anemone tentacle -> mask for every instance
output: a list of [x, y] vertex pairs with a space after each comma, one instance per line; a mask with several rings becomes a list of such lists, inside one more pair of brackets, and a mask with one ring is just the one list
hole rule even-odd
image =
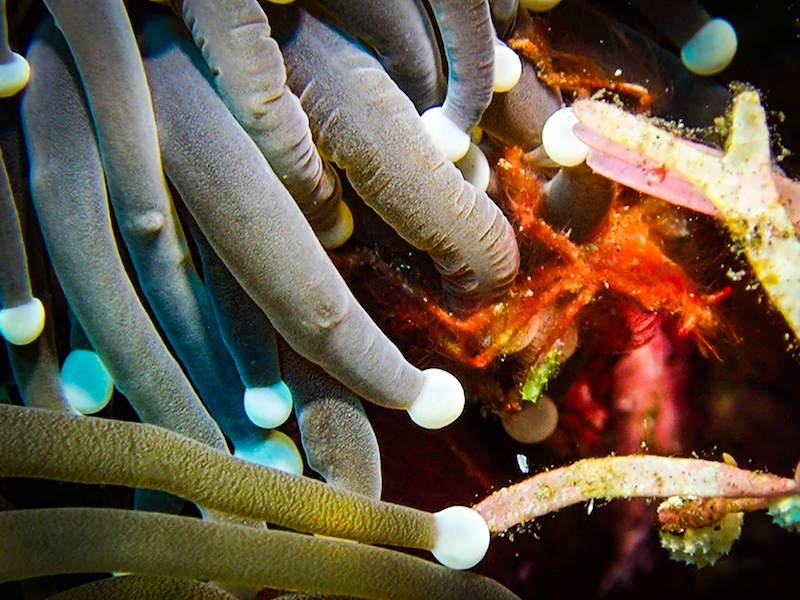
[[[42, 26], [28, 52], [29, 57], [36, 67], [22, 106], [22, 113], [31, 165], [31, 192], [50, 256], [66, 295], [93, 345], [101, 355], [122, 392], [127, 396], [144, 421], [160, 424], [218, 447], [225, 447], [221, 433], [200, 402], [177, 362], [169, 353], [141, 303], [125, 271], [113, 236], [102, 166], [93, 131], [91, 118], [82, 95], [79, 81], [62, 38], [51, 24]], [[98, 310], [96, 306], [114, 306], [116, 311]], [[52, 151], [60, 147], [68, 148], [69, 152]]]
[[[165, 22], [161, 28], [152, 22], [144, 34], [159, 51], [146, 57], [150, 76], [167, 172], [215, 251], [289, 344], [302, 355], [315, 362], [362, 397], [387, 407], [409, 410], [423, 393], [426, 374], [409, 364], [355, 300], [285, 189], [202, 75], [192, 64], [191, 53], [197, 50], [176, 38], [171, 48], [163, 48], [158, 36], [167, 35]], [[262, 233], [277, 229], [291, 244]]]
[[[311, 119], [312, 129], [321, 148], [341, 167], [360, 196], [387, 221], [412, 245], [430, 253], [443, 277], [445, 290], [454, 307], [468, 307], [500, 295], [508, 288], [517, 272], [519, 257], [512, 229], [496, 205], [484, 194], [465, 182], [452, 164], [434, 149], [421, 128], [419, 118], [408, 100], [396, 87], [377, 62], [359, 47], [307, 13], [300, 11], [295, 31], [283, 47], [291, 87], [296, 91]], [[385, 127], [391, 121], [391, 131]]]
[[203, 285], [196, 271], [163, 174], [151, 98], [141, 58], [128, 16], [121, 2], [102, 0], [78, 4], [53, 0], [48, 5], [69, 46], [83, 85], [93, 121], [110, 200], [114, 208], [115, 218], [145, 296], [158, 321], [202, 398], [208, 402], [233, 403], [240, 397], [234, 366], [219, 336]]
[[341, 189], [336, 172], [322, 160], [312, 141], [307, 118], [297, 99], [286, 86], [286, 74], [278, 45], [272, 37], [269, 23], [262, 9], [255, 0], [232, 0], [224, 2], [199, 2], [191, 0], [175, 0], [177, 8], [208, 64], [216, 86], [231, 111], [259, 148], [276, 174], [296, 201], [325, 245], [339, 246], [347, 240], [334, 234], [342, 229], [339, 220], [349, 218], [349, 213], [341, 214]]
[[369, 0], [317, 0], [309, 4], [313, 9], [361, 41], [375, 52], [378, 60], [392, 79], [409, 98], [420, 112], [432, 106], [441, 104], [444, 96], [445, 82], [442, 61], [438, 49], [433, 25], [421, 0], [405, 0], [392, 2], [388, 10], [380, 3]]

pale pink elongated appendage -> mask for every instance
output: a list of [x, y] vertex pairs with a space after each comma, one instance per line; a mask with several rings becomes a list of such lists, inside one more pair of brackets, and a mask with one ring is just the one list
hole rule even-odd
[[607, 178], [647, 194], [695, 211], [714, 216], [719, 216], [719, 210], [690, 183], [676, 174], [665, 169], [662, 165], [603, 136], [584, 125], [578, 124], [574, 129], [575, 135], [591, 149], [586, 161], [593, 171]]
[[800, 181], [793, 180], [780, 173], [773, 171], [773, 179], [776, 189], [779, 194], [781, 203], [784, 207], [792, 221], [795, 230], [800, 235]]
[[724, 463], [705, 460], [644, 455], [631, 455], [580, 460], [568, 466], [538, 474], [522, 482], [497, 491], [473, 507], [486, 521], [492, 533], [498, 533], [520, 524], [570, 505], [594, 499], [631, 498], [635, 497], [658, 498], [677, 496], [744, 498], [775, 497], [800, 493], [800, 481], [770, 474], [744, 470]]
[[[590, 148], [586, 163], [598, 174], [636, 190], [692, 210], [713, 216], [720, 216], [719, 210], [697, 188], [674, 172], [667, 170], [662, 162], [651, 160], [645, 155], [613, 141], [592, 128], [593, 112], [579, 104], [579, 115], [583, 115], [585, 120], [574, 126], [575, 135]], [[795, 231], [800, 232], [800, 183], [785, 176], [778, 169], [772, 168], [772, 177], [781, 202], [791, 218]], [[680, 139], [680, 143], [712, 156], [721, 158], [723, 154], [720, 149], [687, 139]]]
[[[757, 92], [744, 90], [735, 96], [730, 116], [730, 132], [723, 155], [716, 155], [706, 147], [683, 139], [655, 124], [648, 118], [631, 114], [612, 104], [588, 100], [577, 101], [572, 108], [583, 125], [630, 151], [639, 154], [689, 183], [714, 204], [736, 243], [743, 249], [754, 272], [774, 306], [781, 312], [796, 338], [800, 338], [800, 245], [795, 228], [797, 216], [789, 212], [797, 204], [798, 188], [793, 185], [776, 184], [770, 149], [769, 132], [764, 111]], [[791, 198], [781, 198], [778, 187]]]

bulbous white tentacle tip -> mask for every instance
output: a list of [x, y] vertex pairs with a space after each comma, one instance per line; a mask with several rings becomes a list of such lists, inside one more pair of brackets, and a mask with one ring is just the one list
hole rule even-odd
[[352, 214], [347, 204], [343, 201], [339, 201], [336, 208], [337, 212], [336, 220], [332, 226], [325, 230], [317, 232], [318, 238], [322, 244], [327, 249], [334, 249], [339, 247], [346, 243], [352, 235], [354, 228], [354, 223]]
[[529, 10], [536, 12], [543, 12], [551, 9], [557, 5], [562, 1], [560, 0], [522, 0], [521, 4]]
[[486, 191], [490, 182], [491, 170], [488, 160], [482, 151], [477, 145], [470, 143], [469, 149], [465, 156], [455, 164], [461, 173], [465, 180], [470, 182], [473, 186], [482, 191]]
[[407, 411], [414, 423], [426, 429], [439, 429], [448, 425], [457, 419], [463, 411], [465, 403], [465, 396], [463, 388], [460, 383], [453, 375], [446, 371], [434, 368], [423, 371], [425, 380], [419, 394]]
[[61, 368], [61, 380], [65, 397], [71, 408], [77, 412], [86, 415], [94, 414], [106, 407], [112, 397], [114, 384], [112, 377], [99, 355], [92, 350], [74, 349], [67, 356]]
[[450, 160], [456, 162], [464, 156], [469, 149], [470, 138], [468, 133], [462, 130], [444, 114], [441, 106], [434, 106], [423, 112], [421, 116], [422, 122], [429, 138], [436, 148]]
[[249, 440], [236, 446], [234, 450], [234, 456], [247, 461], [295, 475], [301, 475], [303, 471], [303, 462], [302, 457], [293, 440], [285, 434], [276, 430], [265, 432], [263, 439]]
[[515, 87], [521, 78], [522, 70], [522, 64], [520, 59], [516, 52], [504, 44], [498, 41], [495, 45], [494, 52], [494, 68], [493, 91], [497, 93], [501, 93], [506, 92]]
[[269, 386], [245, 388], [243, 401], [245, 413], [252, 423], [261, 428], [271, 429], [284, 424], [291, 414], [293, 403], [291, 392], [288, 387], [283, 381], [279, 381]]
[[564, 107], [552, 114], [545, 122], [542, 132], [542, 146], [549, 157], [561, 166], [570, 167], [579, 165], [585, 160], [589, 152], [589, 147], [577, 138], [573, 130], [574, 125], [578, 123], [578, 119], [571, 107]]
[[712, 75], [718, 73], [727, 67], [733, 59], [737, 50], [738, 42], [735, 30], [729, 22], [720, 18], [708, 20], [681, 49], [681, 59], [685, 67], [690, 71], [699, 75]]
[[437, 560], [442, 564], [452, 569], [462, 570], [471, 568], [480, 562], [487, 552], [490, 542], [490, 534], [488, 526], [479, 513], [470, 508], [462, 506], [452, 506], [434, 514], [436, 529], [436, 534], [434, 546], [431, 551]]
[[45, 319], [45, 313], [43, 305], [39, 299], [32, 296], [29, 301], [18, 306], [0, 309], [0, 335], [13, 345], [26, 345], [36, 340], [43, 330]]
[[15, 52], [11, 52], [11, 60], [0, 64], [0, 97], [10, 97], [15, 95], [23, 89], [27, 84], [30, 78], [30, 67], [28, 61], [22, 56]]

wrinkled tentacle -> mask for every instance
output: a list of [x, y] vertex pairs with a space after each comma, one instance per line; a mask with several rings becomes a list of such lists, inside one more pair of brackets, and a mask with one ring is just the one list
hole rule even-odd
[[424, 374], [407, 363], [354, 299], [283, 186], [203, 76], [192, 64], [192, 49], [183, 41], [163, 42], [168, 23], [162, 20], [145, 28], [146, 43], [159, 50], [146, 58], [167, 172], [215, 251], [291, 346], [365, 398], [389, 407], [408, 408], [422, 387]]
[[337, 226], [341, 189], [335, 171], [322, 160], [311, 138], [307, 118], [297, 98], [286, 86], [286, 75], [279, 47], [272, 37], [269, 23], [262, 9], [255, 0], [226, 0], [222, 2], [183, 0], [179, 11], [210, 68], [214, 81], [225, 103], [262, 152], [277, 175], [297, 202], [314, 229], [325, 239], [326, 232]]
[[464, 131], [468, 131], [478, 123], [483, 112], [491, 100], [494, 62], [494, 33], [487, 0], [429, 0], [440, 31], [447, 59], [448, 75], [447, 92], [442, 108], [443, 114]]
[[41, 31], [29, 49], [29, 58], [35, 66], [33, 77], [21, 107], [30, 159], [32, 195], [51, 259], [65, 294], [93, 344], [110, 370], [121, 392], [126, 395], [144, 421], [156, 423], [220, 448], [226, 447], [221, 433], [206, 412], [174, 358], [169, 353], [143, 307], [126, 273], [113, 237], [101, 163], [89, 113], [82, 95], [77, 74], [68, 58], [68, 51], [61, 37], [51, 25]]
[[333, 380], [315, 365], [310, 364], [283, 344], [281, 350], [283, 368], [294, 399], [298, 425], [301, 433], [303, 446], [309, 466], [323, 477], [329, 484], [374, 498], [380, 498], [382, 485], [379, 448], [375, 434], [360, 402], [352, 393]]
[[306, 13], [300, 12], [296, 29], [283, 48], [291, 85], [296, 91], [311, 119], [312, 128], [323, 151], [345, 170], [356, 191], [412, 245], [430, 253], [444, 278], [445, 291], [454, 306], [466, 307], [499, 295], [507, 289], [517, 272], [519, 256], [512, 228], [500, 211], [486, 195], [465, 182], [453, 165], [432, 147], [410, 102], [396, 87], [377, 62], [358, 46]]
[[327, 20], [331, 20], [375, 51], [378, 60], [397, 85], [411, 100], [419, 112], [442, 103], [445, 91], [444, 72], [433, 26], [421, 0], [410, 0], [394, 1], [389, 4], [367, 0], [320, 0], [310, 4], [322, 12]]

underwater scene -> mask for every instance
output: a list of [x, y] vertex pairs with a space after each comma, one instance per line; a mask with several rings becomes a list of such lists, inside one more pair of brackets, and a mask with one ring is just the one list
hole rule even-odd
[[725, 594], [778, 596], [795, 587], [794, 567], [800, 563], [800, 226], [800, 3], [630, 0], [164, 0], [0, 0], [0, 412], [0, 598], [611, 598], [715, 598]]

